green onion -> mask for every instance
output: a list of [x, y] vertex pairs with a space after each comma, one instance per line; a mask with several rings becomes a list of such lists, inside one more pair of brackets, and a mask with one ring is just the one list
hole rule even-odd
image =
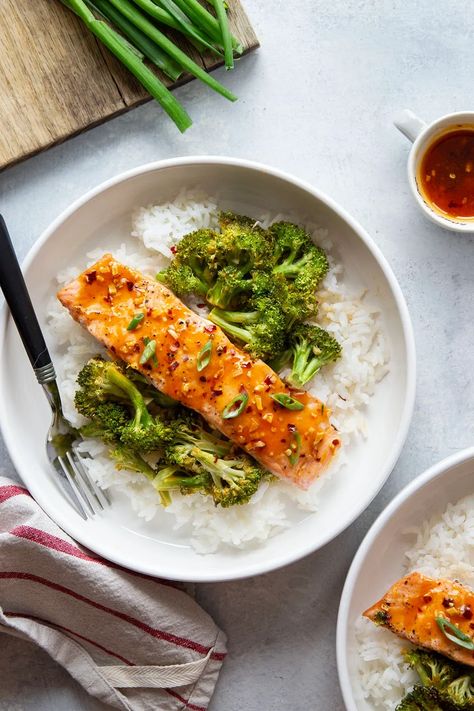
[[130, 322], [127, 327], [127, 330], [130, 331], [135, 330], [144, 318], [145, 314], [140, 312], [140, 313], [135, 314], [135, 315]]
[[295, 429], [292, 433], [293, 437], [293, 441], [290, 445], [290, 449], [293, 450], [291, 455], [288, 456], [289, 461], [292, 466], [296, 465], [299, 459], [300, 452], [301, 446], [301, 437], [298, 431]]
[[139, 362], [142, 365], [146, 363], [153, 358], [155, 365], [157, 364], [156, 355], [156, 341], [146, 338], [144, 339], [145, 347], [141, 356]]
[[[162, 7], [169, 12], [179, 25], [181, 31], [195, 40], [215, 54], [222, 56], [221, 52], [213, 45], [208, 40], [202, 33], [198, 31], [190, 21], [187, 15], [171, 0], [159, 0]], [[138, 0], [133, 0], [138, 3]], [[141, 2], [144, 0], [139, 0]]]
[[[474, 650], [474, 642], [471, 637], [462, 632], [459, 628], [444, 617], [438, 616], [435, 619], [438, 626], [445, 636], [451, 641], [459, 646], [469, 650]], [[450, 632], [445, 631], [450, 629]]]
[[199, 373], [206, 368], [209, 364], [211, 359], [212, 351], [212, 342], [210, 339], [202, 348], [199, 353], [197, 357], [197, 364], [196, 366]]
[[[200, 52], [203, 48], [203, 45], [208, 43], [208, 38], [200, 32], [198, 28], [190, 24], [189, 20], [184, 13], [180, 13], [185, 20], [180, 22], [178, 18], [176, 17], [165, 8], [156, 4], [151, 0], [133, 0], [133, 2], [141, 8], [156, 21], [184, 34], [189, 38]], [[180, 12], [179, 8], [176, 9]]]
[[111, 22], [133, 42], [137, 49], [168, 76], [173, 81], [177, 81], [181, 76], [183, 72], [180, 66], [158, 47], [143, 33], [132, 23], [121, 14], [116, 8], [112, 6], [108, 0], [86, 0], [88, 6], [94, 8], [104, 17]]
[[222, 412], [222, 419], [232, 419], [238, 416], [242, 413], [246, 406], [248, 402], [248, 394], [244, 391], [238, 395], [232, 400], [228, 403]]
[[218, 82], [174, 44], [140, 12], [136, 8], [129, 0], [110, 0], [111, 3], [128, 19], [174, 59], [183, 67], [224, 97], [232, 101], [236, 100], [235, 95], [229, 90]]
[[225, 66], [227, 70], [233, 69], [234, 63], [232, 41], [226, 9], [224, 4], [224, 0], [212, 0], [216, 13], [220, 28], [222, 39], [222, 44], [224, 48], [224, 52]]
[[61, 0], [65, 5], [78, 15], [88, 28], [132, 73], [150, 94], [154, 97], [183, 133], [193, 123], [184, 109], [152, 71], [147, 67], [135, 52], [131, 50], [128, 42], [104, 22], [96, 19], [83, 0]]
[[300, 402], [292, 397], [284, 393], [277, 393], [271, 396], [271, 398], [283, 407], [289, 410], [300, 410], [304, 409], [304, 404]]
[[[188, 16], [192, 21], [204, 31], [211, 38], [215, 41], [220, 43], [222, 40], [219, 23], [214, 16], [205, 9], [198, 0], [175, 0], [175, 2]], [[237, 53], [242, 54], [243, 49], [237, 39], [232, 36], [232, 44]], [[153, 0], [160, 5], [160, 0]]]

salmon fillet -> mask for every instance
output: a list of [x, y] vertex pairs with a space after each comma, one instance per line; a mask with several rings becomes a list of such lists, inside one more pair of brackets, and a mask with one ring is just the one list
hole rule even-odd
[[[443, 618], [453, 624], [474, 641], [474, 591], [457, 582], [444, 579], [433, 579], [418, 572], [413, 572], [395, 583], [379, 601], [362, 614], [377, 624], [385, 627], [399, 636], [421, 647], [437, 652], [463, 664], [474, 666], [474, 651], [465, 649], [448, 639], [438, 625], [436, 618]], [[448, 634], [454, 634], [447, 628]]]
[[[248, 452], [271, 472], [306, 489], [330, 462], [340, 443], [339, 435], [329, 422], [330, 411], [320, 402], [306, 393], [298, 393], [296, 397], [304, 406], [303, 410], [293, 411], [283, 408], [270, 397], [275, 394], [295, 395], [262, 360], [254, 360], [232, 343], [220, 328], [191, 311], [165, 286], [116, 261], [110, 254], [106, 255], [58, 292], [58, 298], [75, 320], [82, 324], [96, 339], [105, 345], [113, 357], [120, 359], [145, 375], [162, 392], [201, 414], [210, 424]], [[235, 398], [248, 398], [242, 413], [230, 419], [223, 418], [223, 411]], [[147, 338], [156, 342], [155, 356], [143, 364], [142, 356]], [[198, 372], [197, 363], [202, 347], [210, 348], [210, 362], [204, 369]], [[126, 329], [137, 312], [145, 315], [134, 331]]]

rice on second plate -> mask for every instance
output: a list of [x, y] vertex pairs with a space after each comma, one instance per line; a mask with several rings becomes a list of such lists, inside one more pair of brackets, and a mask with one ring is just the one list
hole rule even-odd
[[[411, 536], [414, 543], [406, 552], [406, 562], [404, 574], [415, 570], [434, 578], [441, 577], [458, 580], [474, 589], [474, 495], [468, 495], [454, 504], [450, 504], [441, 515], [436, 515], [422, 523], [421, 527], [406, 531], [407, 537]], [[359, 657], [359, 677], [363, 695], [372, 709], [392, 711], [411, 687], [419, 680], [416, 673], [407, 668], [400, 652], [410, 646], [408, 642], [397, 638], [390, 631], [376, 626], [368, 619], [360, 617], [356, 624], [356, 635]]]
[[[156, 492], [148, 481], [138, 474], [116, 469], [103, 444], [95, 440], [86, 440], [81, 446], [83, 451], [91, 454], [94, 459], [86, 460], [90, 473], [103, 488], [120, 491], [127, 495], [135, 512], [146, 520], [159, 516], [169, 516], [170, 526], [187, 528], [191, 545], [201, 553], [212, 553], [222, 544], [243, 547], [262, 541], [291, 524], [295, 519], [295, 511], [317, 511], [320, 491], [333, 474], [345, 465], [348, 448], [354, 438], [367, 436], [365, 412], [377, 384], [388, 371], [388, 352], [380, 325], [380, 314], [369, 306], [365, 291], [350, 294], [345, 286], [342, 266], [331, 257], [331, 243], [326, 231], [313, 225], [304, 224], [317, 243], [327, 251], [331, 266], [319, 293], [321, 302], [317, 321], [338, 339], [342, 346], [342, 356], [335, 364], [327, 366], [307, 385], [307, 389], [332, 409], [331, 421], [342, 434], [343, 449], [328, 471], [306, 492], [284, 481], [264, 482], [248, 504], [227, 509], [216, 508], [210, 498], [200, 495], [173, 494], [172, 504], [165, 509], [161, 508]], [[171, 247], [188, 232], [201, 228], [218, 228], [218, 206], [216, 201], [202, 194], [182, 191], [172, 202], [139, 209], [134, 216], [130, 242], [113, 251], [117, 259], [151, 275], [166, 267], [172, 257]], [[77, 427], [85, 421], [75, 410], [73, 401], [77, 375], [86, 360], [101, 351], [98, 343], [78, 325], [55, 299], [51, 306], [48, 322], [51, 337], [60, 345], [62, 354], [56, 364], [66, 417]], [[64, 284], [109, 250], [106, 244], [87, 255], [87, 262], [72, 266], [58, 275], [58, 285]], [[284, 216], [261, 215], [259, 221], [265, 227]], [[195, 310], [204, 316], [207, 311], [194, 305]]]

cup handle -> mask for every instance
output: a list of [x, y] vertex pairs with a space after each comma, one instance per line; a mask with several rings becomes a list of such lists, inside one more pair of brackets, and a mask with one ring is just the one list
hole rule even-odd
[[415, 115], [412, 111], [406, 109], [402, 111], [395, 117], [394, 124], [399, 131], [410, 141], [414, 142], [420, 133], [425, 129], [427, 124]]

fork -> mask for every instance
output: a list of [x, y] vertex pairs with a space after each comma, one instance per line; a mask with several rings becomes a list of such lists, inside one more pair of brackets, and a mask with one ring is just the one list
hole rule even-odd
[[82, 456], [78, 450], [78, 446], [82, 440], [80, 433], [67, 421], [64, 415], [54, 367], [40, 327], [3, 217], [0, 214], [0, 286], [38, 381], [45, 393], [52, 412], [52, 421], [46, 436], [46, 452], [49, 461], [58, 475], [63, 486], [69, 494], [79, 514], [85, 519], [91, 518], [109, 505], [108, 498], [89, 475], [82, 461]]

